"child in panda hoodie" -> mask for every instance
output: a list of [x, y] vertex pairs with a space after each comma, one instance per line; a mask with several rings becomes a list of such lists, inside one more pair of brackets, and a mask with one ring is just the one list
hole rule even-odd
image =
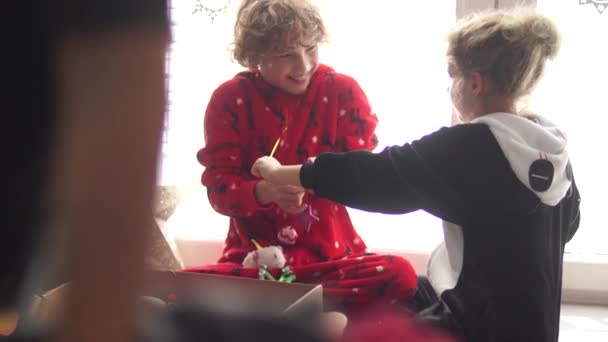
[[470, 342], [511, 341], [558, 342], [564, 245], [572, 238], [579, 225], [579, 195], [573, 176], [564, 132], [549, 120], [541, 116], [522, 113], [515, 109], [519, 99], [530, 92], [541, 77], [546, 60], [554, 57], [559, 49], [559, 35], [553, 23], [539, 14], [511, 11], [494, 11], [468, 17], [459, 22], [448, 37], [448, 71], [452, 79], [451, 96], [461, 124], [442, 129], [402, 146], [388, 147], [379, 153], [360, 151], [321, 154], [315, 160], [302, 165], [282, 166], [272, 157], [261, 157], [253, 166], [252, 173], [272, 183], [299, 185], [314, 191], [316, 195], [354, 208], [383, 213], [407, 213], [422, 209], [444, 220], [444, 241], [430, 257], [427, 277], [430, 291], [437, 295], [437, 300], [419, 313], [417, 317], [446, 329]]

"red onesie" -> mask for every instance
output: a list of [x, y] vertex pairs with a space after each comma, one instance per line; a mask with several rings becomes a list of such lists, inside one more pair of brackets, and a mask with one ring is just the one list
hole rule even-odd
[[218, 212], [231, 218], [223, 254], [218, 264], [193, 268], [186, 271], [257, 277], [258, 270], [240, 267], [244, 257], [255, 248], [250, 239], [254, 239], [262, 246], [282, 245], [287, 262], [295, 273], [298, 282], [323, 284], [326, 304], [331, 307], [351, 312], [376, 301], [398, 303], [411, 296], [416, 286], [416, 274], [410, 263], [399, 257], [366, 254], [366, 245], [354, 229], [345, 206], [308, 194], [303, 198], [309, 207], [303, 214], [287, 214], [275, 205], [261, 206], [254, 196], [254, 186], [259, 180], [250, 174], [250, 168], [257, 158], [270, 153], [279, 136], [280, 143], [273, 156], [284, 165], [301, 164], [322, 152], [336, 152], [361, 149], [372, 150], [378, 143], [374, 133], [378, 119], [372, 112], [366, 96], [355, 80], [324, 65], [319, 65], [305, 95], [291, 95], [268, 84], [256, 69], [242, 72], [220, 86], [213, 94], [208, 106], [205, 118], [205, 132], [206, 146], [198, 152], [198, 160], [205, 168], [201, 182], [207, 187], [210, 204]]

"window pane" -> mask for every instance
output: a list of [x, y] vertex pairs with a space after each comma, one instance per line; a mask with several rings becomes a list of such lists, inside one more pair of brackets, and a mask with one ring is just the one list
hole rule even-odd
[[606, 146], [605, 138], [606, 134], [605, 124], [608, 113], [606, 102], [606, 92], [608, 81], [608, 45], [605, 40], [608, 30], [608, 13], [601, 14], [594, 4], [579, 4], [579, 0], [562, 1], [546, 0], [538, 0], [538, 11], [554, 19], [560, 29], [563, 39], [562, 48], [558, 57], [550, 66], [530, 102], [530, 108], [554, 120], [566, 130], [569, 138], [569, 150], [574, 169], [575, 178], [581, 194], [581, 224], [576, 236], [567, 247], [568, 252], [577, 253], [608, 254], [608, 231], [603, 213], [606, 209], [603, 196], [608, 192], [608, 183], [605, 178], [606, 171], [603, 165], [606, 158], [602, 146]]
[[[180, 184], [197, 182], [202, 171], [195, 157], [197, 150], [203, 146], [203, 120], [205, 108], [213, 90], [232, 75], [241, 70], [239, 64], [232, 63], [228, 50], [231, 40], [237, 1], [217, 0], [201, 1], [208, 6], [208, 11], [202, 10], [194, 13], [196, 1], [191, 0], [172, 0], [171, 18], [173, 23], [170, 62], [168, 128], [166, 134], [166, 142], [163, 147], [163, 157], [161, 177], [161, 184]], [[210, 11], [224, 8], [225, 4], [229, 5], [226, 9], [218, 12], [212, 21]]]
[[[388, 145], [401, 144], [420, 137], [450, 123], [451, 105], [446, 89], [449, 83], [445, 58], [445, 36], [455, 20], [456, 1], [424, 1], [364, 0], [316, 0], [330, 32], [330, 41], [320, 49], [322, 62], [353, 77], [360, 83], [380, 121], [377, 133], [380, 140], [379, 150]], [[236, 9], [239, 1], [232, 1], [227, 9], [212, 21], [203, 13], [192, 14], [194, 1], [173, 0], [173, 19], [175, 23], [170, 85], [172, 105], [170, 109], [168, 143], [165, 147], [166, 156], [163, 163], [163, 183], [198, 183], [202, 169], [195, 160], [195, 153], [203, 144], [203, 117], [205, 107], [213, 89], [242, 69], [231, 61], [227, 49], [231, 41]], [[355, 226], [370, 247], [431, 250], [442, 238], [439, 220], [423, 212], [398, 216], [372, 214], [351, 210]], [[224, 238], [228, 223], [227, 219], [212, 211], [199, 185], [198, 203], [188, 210], [195, 212], [196, 218], [180, 213], [180, 222], [191, 227], [185, 235], [195, 238]], [[219, 7], [228, 1], [201, 1]]]
[[[431, 1], [399, 1], [387, 0], [365, 1], [339, 0], [319, 0], [318, 3], [331, 32], [331, 41], [323, 50], [322, 60], [339, 71], [349, 74], [357, 79], [368, 96], [373, 109], [379, 117], [378, 135], [380, 144], [378, 151], [389, 145], [400, 145], [420, 137], [450, 123], [451, 103], [446, 90], [449, 83], [445, 58], [445, 36], [455, 21], [456, 1], [442, 1], [441, 5]], [[365, 213], [355, 210], [350, 210], [355, 227], [369, 246], [387, 248], [429, 251], [439, 243], [443, 237], [439, 220], [421, 211], [413, 214], [395, 216]], [[347, 7], [348, 15], [344, 14]]]

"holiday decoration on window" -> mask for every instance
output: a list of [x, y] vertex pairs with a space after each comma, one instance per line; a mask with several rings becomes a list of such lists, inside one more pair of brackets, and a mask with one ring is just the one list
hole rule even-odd
[[200, 13], [204, 13], [208, 15], [212, 24], [216, 17], [226, 12], [230, 5], [232, 0], [196, 0], [195, 7], [192, 14]]
[[593, 4], [601, 15], [608, 7], [608, 0], [579, 0], [579, 4], [582, 5]]

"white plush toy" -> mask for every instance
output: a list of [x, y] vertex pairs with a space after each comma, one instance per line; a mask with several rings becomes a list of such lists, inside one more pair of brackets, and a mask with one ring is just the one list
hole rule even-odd
[[274, 268], [283, 268], [286, 263], [285, 257], [281, 246], [268, 246], [249, 252], [243, 261], [243, 266], [246, 268], [259, 268], [260, 265], [266, 265], [269, 269]]

